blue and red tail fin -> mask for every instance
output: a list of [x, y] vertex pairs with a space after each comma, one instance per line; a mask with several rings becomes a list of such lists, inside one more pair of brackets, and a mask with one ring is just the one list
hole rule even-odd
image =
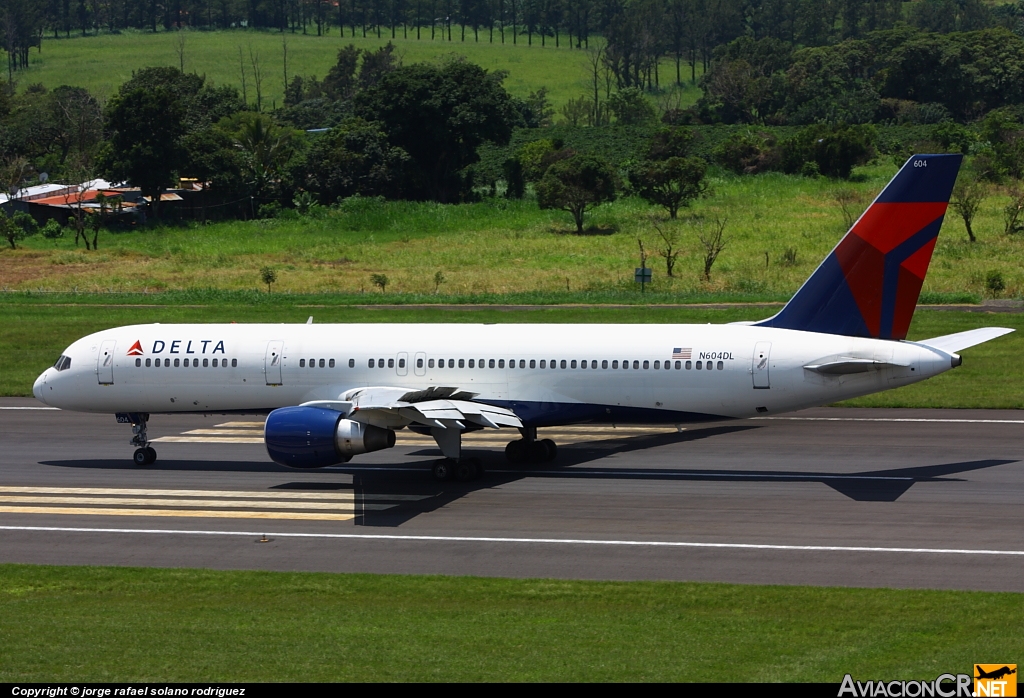
[[962, 160], [962, 154], [916, 155], [912, 156], [778, 315], [755, 324], [762, 326], [872, 338], [904, 339], [908, 331], [939, 231]]

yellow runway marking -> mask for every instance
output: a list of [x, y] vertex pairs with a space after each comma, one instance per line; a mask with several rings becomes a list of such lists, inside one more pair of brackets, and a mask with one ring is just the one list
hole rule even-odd
[[[20, 493], [46, 495], [66, 494], [81, 495], [99, 495], [104, 496], [115, 495], [165, 497], [208, 497], [254, 499], [334, 500], [341, 502], [354, 502], [354, 493], [350, 490], [327, 492], [297, 491], [258, 491], [178, 490], [119, 488], [36, 487], [14, 486], [0, 486], [0, 493]], [[371, 496], [372, 499], [378, 499], [402, 501], [416, 501], [430, 497], [430, 495], [380, 494]]]
[[349, 521], [355, 518], [355, 514], [338, 514], [295, 512], [260, 512], [201, 510], [141, 509], [124, 509], [55, 507], [4, 506], [0, 505], [0, 513], [60, 514], [81, 515], [116, 516], [173, 517], [229, 518], [240, 519], [272, 519]]
[[154, 443], [160, 442], [169, 443], [235, 443], [258, 444], [264, 443], [263, 437], [242, 437], [190, 436], [166, 436], [153, 439], [150, 441]]
[[[663, 426], [643, 427], [580, 426], [541, 430], [540, 438], [550, 438], [563, 445], [601, 441], [612, 441], [647, 436], [678, 433], [678, 429]], [[187, 431], [180, 435], [158, 437], [153, 442], [183, 443], [264, 444], [263, 432], [264, 422], [239, 422], [218, 423], [215, 427]], [[463, 442], [468, 447], [493, 448], [504, 448], [508, 442], [519, 437], [511, 429], [498, 432], [487, 430], [482, 432], [471, 432], [463, 435]], [[402, 430], [397, 432], [397, 446], [432, 446], [437, 444], [432, 437]]]
[[[354, 502], [334, 502], [252, 501], [204, 499], [174, 499], [158, 498], [154, 499], [107, 497], [61, 497], [20, 495], [10, 496], [0, 495], [0, 502], [34, 504], [69, 504], [124, 505], [178, 507], [196, 506], [230, 508], [289, 509], [303, 509], [345, 511], [353, 511]], [[386, 509], [392, 506], [386, 504], [364, 505], [376, 509]]]

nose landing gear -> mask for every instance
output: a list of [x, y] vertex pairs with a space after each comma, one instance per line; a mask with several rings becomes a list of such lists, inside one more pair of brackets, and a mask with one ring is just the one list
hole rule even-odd
[[142, 466], [150, 465], [157, 460], [157, 452], [151, 447], [148, 439], [147, 426], [149, 413], [118, 413], [116, 416], [118, 423], [128, 423], [132, 425], [133, 437], [129, 443], [137, 447], [133, 455], [134, 464]]

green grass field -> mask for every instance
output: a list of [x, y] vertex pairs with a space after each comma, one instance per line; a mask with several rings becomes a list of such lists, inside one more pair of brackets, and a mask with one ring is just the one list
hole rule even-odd
[[[684, 221], [668, 222], [666, 213], [634, 197], [601, 206], [587, 218], [592, 234], [576, 236], [568, 213], [539, 210], [534, 200], [487, 199], [479, 203], [458, 205], [410, 202], [352, 201], [319, 217], [245, 221], [148, 228], [100, 235], [98, 252], [75, 247], [71, 236], [54, 243], [37, 235], [21, 243], [21, 250], [0, 249], [0, 289], [80, 291], [154, 291], [201, 288], [252, 289], [260, 287], [259, 268], [269, 264], [279, 273], [275, 290], [309, 293], [375, 293], [369, 275], [382, 272], [389, 277], [388, 293], [435, 293], [434, 274], [442, 270], [446, 280], [439, 289], [441, 297], [542, 292], [611, 292], [640, 295], [632, 271], [639, 263], [638, 238], [643, 239], [655, 274], [652, 290], [672, 297], [719, 293], [783, 299], [794, 293], [846, 231], [842, 213], [830, 196], [838, 185], [828, 180], [774, 174], [741, 177], [718, 172], [711, 177], [712, 195], [695, 203], [691, 213], [725, 217], [727, 245], [713, 268], [711, 282], [702, 281], [702, 250], [695, 226]], [[985, 282], [990, 271], [999, 271], [1006, 284], [1001, 296], [1017, 297], [1024, 293], [1024, 240], [1003, 235], [1002, 209], [1008, 198], [997, 193], [985, 202], [976, 222], [979, 242], [968, 244], [962, 221], [948, 214], [924, 287], [925, 293], [990, 295]], [[858, 169], [858, 181], [842, 185], [858, 192], [867, 204], [894, 174], [896, 166], [886, 163]], [[667, 277], [660, 253], [665, 247], [654, 226], [679, 231], [679, 256], [674, 278]]]
[[[216, 85], [232, 85], [242, 91], [239, 48], [243, 53], [249, 102], [256, 101], [249, 49], [259, 56], [264, 110], [283, 105], [284, 83], [284, 44], [287, 40], [288, 75], [316, 76], [322, 79], [335, 61], [338, 48], [351, 43], [362, 49], [374, 50], [392, 40], [406, 64], [432, 61], [456, 53], [487, 69], [508, 71], [505, 87], [515, 96], [524, 97], [541, 87], [547, 87], [552, 105], [557, 108], [586, 92], [584, 52], [567, 48], [564, 35], [557, 50], [552, 40], [543, 48], [537, 36], [533, 46], [528, 46], [524, 35], [515, 46], [509, 29], [504, 46], [496, 32], [493, 45], [484, 33], [477, 44], [469, 32], [465, 43], [453, 32], [453, 41], [430, 40], [429, 28], [416, 40], [414, 31], [404, 40], [400, 29], [394, 41], [387, 32], [379, 40], [375, 35], [339, 38], [336, 28], [327, 36], [255, 31], [187, 31], [185, 41], [185, 71], [204, 75]], [[22, 86], [39, 82], [50, 88], [66, 84], [85, 87], [98, 97], [106, 99], [139, 68], [154, 66], [179, 66], [177, 32], [142, 32], [131, 30], [120, 34], [54, 39], [44, 37], [41, 51], [31, 53], [29, 69], [14, 76]], [[688, 84], [677, 94], [681, 104], [688, 107], [700, 97], [700, 89]], [[674, 80], [675, 63], [664, 59], [660, 72], [666, 87]]]
[[606, 681], [839, 682], [846, 672], [860, 679], [934, 679], [942, 672], [967, 673], [981, 657], [1012, 661], [1024, 651], [1024, 631], [1007, 620], [1020, 610], [1020, 594], [751, 586], [716, 584], [637, 582], [631, 583], [534, 580], [0, 565], [0, 682], [87, 681]]
[[[0, 396], [31, 395], [32, 381], [74, 340], [89, 333], [113, 326], [151, 322], [303, 322], [312, 314], [317, 322], [383, 322], [638, 323], [719, 323], [762, 318], [773, 313], [772, 309], [742, 308], [723, 310], [642, 306], [624, 308], [572, 307], [508, 311], [493, 309], [459, 310], [408, 308], [366, 309], [352, 306], [350, 297], [335, 305], [331, 296], [290, 296], [259, 294], [165, 294], [154, 296], [86, 297], [82, 303], [77, 297], [43, 294], [0, 296]], [[1017, 359], [1024, 351], [1024, 332], [1020, 331], [964, 351], [964, 366], [922, 383], [850, 401], [845, 405], [881, 407], [1024, 408], [1024, 368]], [[916, 339], [938, 336], [983, 326], [1003, 326], [1024, 330], [1024, 314], [996, 314], [919, 310], [915, 316], [909, 337]]]

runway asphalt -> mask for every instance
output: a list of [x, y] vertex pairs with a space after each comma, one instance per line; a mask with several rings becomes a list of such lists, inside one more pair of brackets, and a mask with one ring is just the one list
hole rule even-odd
[[402, 432], [395, 449], [362, 456], [343, 467], [314, 471], [289, 470], [270, 462], [262, 445], [260, 420], [249, 416], [154, 416], [149, 425], [160, 458], [154, 466], [137, 467], [131, 462], [130, 429], [109, 415], [86, 415], [47, 409], [32, 399], [0, 398], [0, 562], [608, 579], [686, 580], [749, 583], [1024, 591], [1024, 413], [1012, 411], [815, 409], [782, 417], [685, 428], [585, 427], [541, 430], [561, 446], [555, 463], [518, 468], [506, 463], [502, 449], [515, 432], [488, 432], [466, 438], [467, 449], [482, 459], [488, 473], [473, 483], [435, 483], [427, 470], [439, 453], [431, 440]]

